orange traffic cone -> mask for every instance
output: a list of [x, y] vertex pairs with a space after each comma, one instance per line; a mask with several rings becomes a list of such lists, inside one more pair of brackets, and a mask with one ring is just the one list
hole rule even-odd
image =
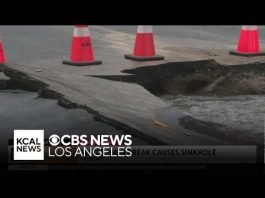
[[230, 54], [242, 56], [254, 56], [265, 55], [265, 53], [261, 52], [259, 45], [259, 39], [258, 26], [242, 26], [239, 37], [237, 49], [234, 51], [230, 51]]
[[97, 65], [102, 64], [102, 61], [95, 60], [94, 55], [93, 48], [90, 37], [88, 25], [76, 25], [74, 28], [73, 36], [72, 41], [72, 45], [70, 55], [70, 60], [67, 60], [63, 61], [63, 64], [78, 66]]
[[6, 62], [6, 60], [3, 46], [1, 39], [0, 42], [0, 64], [5, 64]]
[[154, 38], [153, 33], [152, 26], [138, 26], [137, 31], [133, 54], [124, 55], [126, 59], [130, 59], [138, 61], [161, 60], [165, 59], [164, 58], [163, 56], [156, 55], [154, 42]]

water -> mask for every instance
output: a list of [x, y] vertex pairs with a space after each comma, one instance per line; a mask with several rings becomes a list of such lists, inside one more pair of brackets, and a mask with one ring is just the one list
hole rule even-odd
[[[59, 134], [95, 134], [120, 135], [127, 133], [101, 122], [94, 121], [93, 115], [82, 109], [66, 109], [58, 106], [56, 100], [38, 98], [37, 93], [18, 90], [0, 90], [0, 151], [1, 156], [7, 155], [7, 149], [8, 139], [13, 139], [13, 129], [45, 129], [45, 138], [54, 133]], [[148, 143], [144, 141], [139, 137], [133, 136], [133, 145], [148, 145]]]
[[206, 96], [179, 96], [165, 95], [161, 98], [167, 102], [181, 111], [198, 119], [206, 121], [214, 122], [226, 125], [234, 128], [238, 128], [251, 131], [255, 133], [259, 134], [264, 132], [265, 103], [265, 96], [259, 96], [249, 95], [220, 97]]

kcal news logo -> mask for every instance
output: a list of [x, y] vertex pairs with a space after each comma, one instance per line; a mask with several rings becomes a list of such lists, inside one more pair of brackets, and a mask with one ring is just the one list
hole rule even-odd
[[44, 130], [14, 130], [14, 160], [44, 160]]

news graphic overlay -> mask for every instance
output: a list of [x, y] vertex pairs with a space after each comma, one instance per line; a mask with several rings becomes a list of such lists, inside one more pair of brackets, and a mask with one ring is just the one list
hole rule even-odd
[[70, 131], [64, 133], [57, 131], [52, 133], [41, 130], [14, 130], [14, 140], [10, 139], [8, 149], [9, 161], [8, 170], [12, 171], [45, 170], [65, 170], [70, 169], [89, 170], [97, 165], [104, 166], [104, 168], [110, 168], [130, 165], [138, 166], [145, 165], [141, 168], [155, 166], [170, 166], [177, 169], [184, 165], [198, 165], [195, 169], [207, 166], [211, 164], [234, 165], [246, 164], [252, 166], [257, 164], [258, 156], [256, 145], [143, 145], [133, 144], [133, 140], [132, 135], [127, 134], [113, 135], [108, 134], [92, 135], [90, 131], [79, 134], [75, 134]]
[[48, 155], [47, 158], [74, 157], [72, 158], [81, 157], [92, 157], [96, 158], [103, 157], [132, 157], [132, 150], [131, 146], [132, 144], [131, 135], [74, 135], [66, 134], [61, 136], [54, 134], [49, 137]]
[[44, 130], [14, 130], [14, 160], [44, 160]]

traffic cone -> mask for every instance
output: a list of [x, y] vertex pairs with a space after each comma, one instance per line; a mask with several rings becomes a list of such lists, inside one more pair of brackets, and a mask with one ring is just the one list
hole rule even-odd
[[242, 26], [241, 30], [240, 31], [240, 35], [239, 37], [237, 49], [233, 51], [230, 51], [230, 54], [242, 56], [256, 56], [265, 55], [265, 53], [263, 52], [261, 52], [259, 45], [259, 39], [258, 26]]
[[6, 60], [3, 46], [1, 39], [0, 42], [0, 64], [5, 64], [6, 62]]
[[71, 50], [70, 55], [70, 60], [67, 60], [63, 61], [63, 64], [71, 65], [75, 66], [79, 66], [96, 65], [102, 64], [102, 61], [96, 60], [95, 61], [94, 55], [93, 48], [90, 37], [88, 25], [76, 25], [75, 27], [74, 25], [74, 30], [73, 34]]
[[137, 33], [134, 48], [133, 54], [129, 54], [125, 55], [125, 58], [128, 59], [137, 60], [135, 61], [163, 60], [164, 58], [165, 57], [158, 55], [156, 55], [155, 49], [154, 38], [152, 28], [152, 26], [138, 26], [137, 29]]

